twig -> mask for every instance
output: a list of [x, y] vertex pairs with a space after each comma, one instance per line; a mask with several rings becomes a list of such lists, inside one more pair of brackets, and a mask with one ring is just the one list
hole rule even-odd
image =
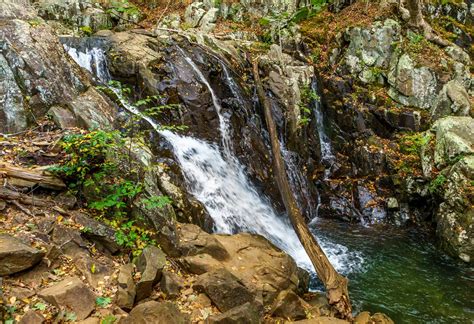
[[25, 207], [20, 204], [17, 200], [10, 200], [9, 202], [16, 206], [17, 207], [22, 211], [29, 216], [34, 217], [35, 215], [29, 210]]

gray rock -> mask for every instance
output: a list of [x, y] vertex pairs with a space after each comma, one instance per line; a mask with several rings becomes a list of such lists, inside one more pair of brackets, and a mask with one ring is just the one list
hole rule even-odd
[[163, 271], [162, 276], [160, 283], [161, 290], [165, 293], [167, 297], [171, 298], [175, 298], [179, 296], [180, 292], [184, 287], [184, 279], [172, 272], [168, 271]]
[[474, 156], [470, 155], [463, 158], [452, 166], [445, 174], [443, 201], [440, 205], [435, 217], [437, 224], [437, 235], [441, 240], [442, 246], [450, 254], [468, 263], [474, 261], [474, 192], [473, 188], [474, 174]]
[[63, 129], [65, 129], [73, 127], [77, 127], [77, 121], [74, 115], [69, 109], [58, 106], [53, 106], [55, 107], [51, 107], [47, 114], [47, 115], [51, 117], [55, 124], [59, 127]]
[[201, 21], [206, 13], [206, 11], [204, 8], [204, 4], [201, 2], [193, 2], [186, 8], [185, 13], [185, 23], [189, 25], [190, 27], [194, 28], [200, 26]]
[[376, 80], [373, 77], [373, 68], [383, 69], [387, 69], [394, 53], [395, 47], [395, 43], [401, 38], [401, 27], [397, 22], [391, 19], [388, 19], [383, 22], [375, 22], [370, 28], [356, 27], [352, 28], [346, 33], [345, 38], [350, 41], [345, 58], [345, 62], [349, 69], [350, 73], [355, 74], [359, 74], [360, 79], [364, 82], [370, 83]]
[[45, 318], [40, 314], [33, 310], [29, 310], [29, 311], [25, 313], [19, 322], [19, 324], [41, 324], [45, 322]]
[[435, 74], [427, 67], [422, 67], [416, 68], [412, 60], [408, 54], [404, 54], [397, 60], [393, 60], [390, 66], [390, 70], [388, 74], [388, 81], [391, 86], [388, 93], [391, 98], [400, 103], [407, 106], [412, 106], [428, 110], [433, 107], [436, 97], [437, 80]]
[[275, 300], [270, 311], [271, 315], [277, 317], [286, 318], [292, 320], [300, 320], [306, 318], [306, 310], [309, 309], [309, 305], [296, 295], [293, 291], [285, 290], [280, 293]]
[[83, 320], [95, 309], [95, 296], [91, 290], [83, 284], [79, 278], [75, 277], [67, 278], [60, 282], [55, 284], [50, 287], [40, 291], [38, 295], [46, 301], [57, 307], [67, 307], [77, 315], [77, 320]]
[[123, 265], [120, 268], [117, 281], [118, 285], [116, 304], [121, 308], [125, 310], [131, 310], [133, 307], [136, 295], [136, 290], [135, 283], [133, 277], [134, 265], [130, 263], [129, 264]]
[[474, 153], [474, 119], [470, 117], [447, 117], [439, 120], [431, 127], [431, 132], [436, 133], [436, 141], [434, 153], [434, 162], [437, 168], [441, 169], [452, 161], [454, 161], [458, 156], [472, 154]]
[[178, 248], [182, 255], [189, 256], [200, 254], [207, 254], [218, 260], [224, 260], [229, 258], [229, 254], [223, 245], [213, 236], [205, 232], [197, 226], [192, 224], [181, 224], [178, 230], [179, 240], [179, 244]]
[[142, 324], [161, 323], [186, 324], [190, 323], [189, 315], [184, 314], [180, 311], [176, 305], [170, 302], [160, 302], [150, 301], [141, 304], [137, 306], [130, 312], [130, 316], [120, 321], [121, 324]]
[[[77, 65], [67, 56], [52, 29], [39, 18], [29, 14], [27, 8], [16, 9], [15, 5], [9, 1], [0, 3], [0, 23], [0, 32], [7, 41], [2, 43], [0, 54], [0, 101], [0, 132], [11, 132], [20, 131], [26, 128], [30, 112], [35, 117], [44, 116], [51, 106], [59, 105], [63, 106], [70, 102], [88, 86], [90, 82]], [[11, 19], [10, 15], [21, 17], [20, 19]], [[29, 23], [35, 20], [35, 24]]]
[[92, 87], [79, 96], [68, 105], [73, 112], [77, 119], [79, 125], [87, 129], [112, 129], [114, 119], [116, 114], [116, 110], [114, 104], [107, 98]]
[[13, 274], [30, 268], [40, 262], [45, 253], [39, 250], [30, 247], [23, 243], [18, 239], [7, 234], [0, 234], [0, 276], [4, 276]]
[[453, 115], [458, 116], [469, 116], [471, 108], [470, 98], [465, 88], [458, 80], [452, 80], [444, 85], [438, 96], [436, 104], [431, 114], [434, 120], [447, 116]]
[[221, 314], [212, 316], [208, 318], [209, 324], [256, 324], [260, 323], [260, 317], [258, 308], [253, 304], [248, 302], [241, 305], [233, 308]]
[[199, 276], [194, 284], [194, 289], [200, 292], [205, 292], [221, 312], [225, 312], [235, 307], [254, 300], [253, 294], [231, 273], [227, 270], [222, 268], [204, 274]]
[[208, 32], [212, 31], [215, 27], [215, 23], [217, 22], [219, 11], [217, 8], [211, 8], [202, 18], [200, 22], [200, 26], [203, 31]]
[[463, 49], [458, 46], [453, 44], [454, 45], [449, 46], [445, 48], [445, 52], [453, 59], [457, 61], [466, 65], [470, 65], [471, 64], [471, 60], [468, 53], [466, 53]]
[[141, 273], [141, 278], [136, 287], [136, 302], [148, 297], [151, 293], [155, 284], [161, 279], [162, 271], [166, 263], [166, 256], [161, 249], [155, 246], [150, 245], [145, 248], [142, 253], [137, 260], [136, 264], [137, 268]]
[[82, 236], [96, 243], [99, 248], [102, 247], [112, 254], [116, 253], [120, 250], [120, 246], [116, 243], [115, 236], [116, 233], [114, 229], [109, 226], [90, 217], [90, 216], [80, 212], [71, 212], [72, 218], [77, 224], [79, 224], [83, 226]]

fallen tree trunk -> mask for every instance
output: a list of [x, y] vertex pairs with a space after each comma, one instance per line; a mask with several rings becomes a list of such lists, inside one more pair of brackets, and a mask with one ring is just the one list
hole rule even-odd
[[0, 163], [0, 178], [6, 178], [8, 183], [12, 186], [19, 187], [27, 187], [29, 188], [35, 185], [39, 185], [41, 187], [54, 190], [61, 190], [66, 188], [66, 186], [62, 180], [52, 175], [47, 174], [43, 168], [29, 169], [19, 167], [4, 163]]
[[49, 201], [37, 198], [5, 188], [6, 187], [0, 187], [0, 199], [2, 199], [6, 201], [17, 201], [27, 205], [29, 205], [41, 207], [49, 207], [54, 206], [54, 203]]
[[275, 123], [272, 114], [271, 106], [268, 101], [261, 81], [259, 75], [258, 60], [253, 62], [253, 70], [258, 96], [263, 106], [267, 126], [270, 136], [271, 145], [273, 156], [273, 171], [286, 209], [292, 224], [320, 279], [325, 286], [330, 305], [344, 318], [352, 318], [352, 310], [348, 292], [348, 279], [339, 274], [334, 268], [330, 262], [314, 236], [310, 231], [292, 193], [286, 173], [285, 164], [281, 155], [280, 145]]

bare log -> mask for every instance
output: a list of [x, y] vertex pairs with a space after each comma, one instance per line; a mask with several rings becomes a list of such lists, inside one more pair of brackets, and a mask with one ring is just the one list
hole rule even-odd
[[327, 257], [312, 233], [310, 231], [292, 193], [286, 173], [285, 165], [282, 157], [275, 123], [272, 115], [271, 106], [267, 100], [263, 86], [259, 76], [258, 60], [253, 61], [253, 70], [258, 96], [263, 105], [266, 122], [270, 137], [273, 156], [273, 171], [286, 209], [292, 224], [319, 277], [325, 286], [330, 305], [344, 318], [352, 318], [352, 309], [348, 292], [348, 279], [339, 274], [334, 268]]
[[37, 198], [18, 192], [11, 190], [8, 189], [4, 187], [0, 187], [0, 199], [2, 199], [8, 201], [17, 201], [22, 203], [26, 205], [29, 205], [41, 207], [49, 207], [54, 206], [54, 203], [49, 201]]
[[31, 187], [37, 185], [44, 188], [56, 190], [61, 190], [66, 188], [66, 186], [62, 180], [54, 176], [47, 173], [44, 168], [28, 169], [19, 167], [4, 163], [0, 163], [0, 178], [6, 178], [9, 184], [13, 186], [20, 187]]

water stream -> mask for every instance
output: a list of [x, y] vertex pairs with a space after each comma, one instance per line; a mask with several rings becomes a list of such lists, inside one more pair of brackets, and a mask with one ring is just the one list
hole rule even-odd
[[[466, 289], [473, 288], [472, 272], [440, 258], [429, 241], [425, 246], [415, 234], [408, 234], [396, 229], [391, 231], [362, 228], [356, 226], [316, 220], [312, 229], [336, 269], [351, 278], [350, 293], [357, 309], [386, 312], [398, 323], [473, 323], [472, 299]], [[312, 266], [296, 235], [285, 217], [276, 213], [267, 198], [258, 191], [249, 179], [243, 166], [231, 152], [229, 122], [221, 113], [220, 101], [199, 68], [185, 52], [180, 51], [200, 81], [209, 91], [219, 118], [222, 141], [222, 148], [217, 144], [159, 129], [159, 125], [151, 117], [143, 116], [137, 108], [123, 100], [124, 107], [134, 115], [139, 115], [170, 143], [187, 183], [189, 192], [202, 202], [214, 221], [216, 232], [229, 233], [244, 231], [259, 233], [290, 254], [301, 267], [313, 271]], [[69, 46], [68, 51], [78, 64], [92, 72], [102, 81], [108, 80], [108, 70], [96, 71], [94, 67], [103, 67], [106, 61], [100, 62], [105, 56], [98, 49], [80, 53]], [[315, 110], [316, 120], [324, 133], [319, 134], [323, 156], [329, 159], [334, 156], [322, 124], [322, 115]], [[296, 164], [292, 165], [292, 154], [283, 148], [283, 153], [289, 163], [290, 176], [301, 188], [304, 184]], [[226, 78], [231, 78], [227, 70]]]

